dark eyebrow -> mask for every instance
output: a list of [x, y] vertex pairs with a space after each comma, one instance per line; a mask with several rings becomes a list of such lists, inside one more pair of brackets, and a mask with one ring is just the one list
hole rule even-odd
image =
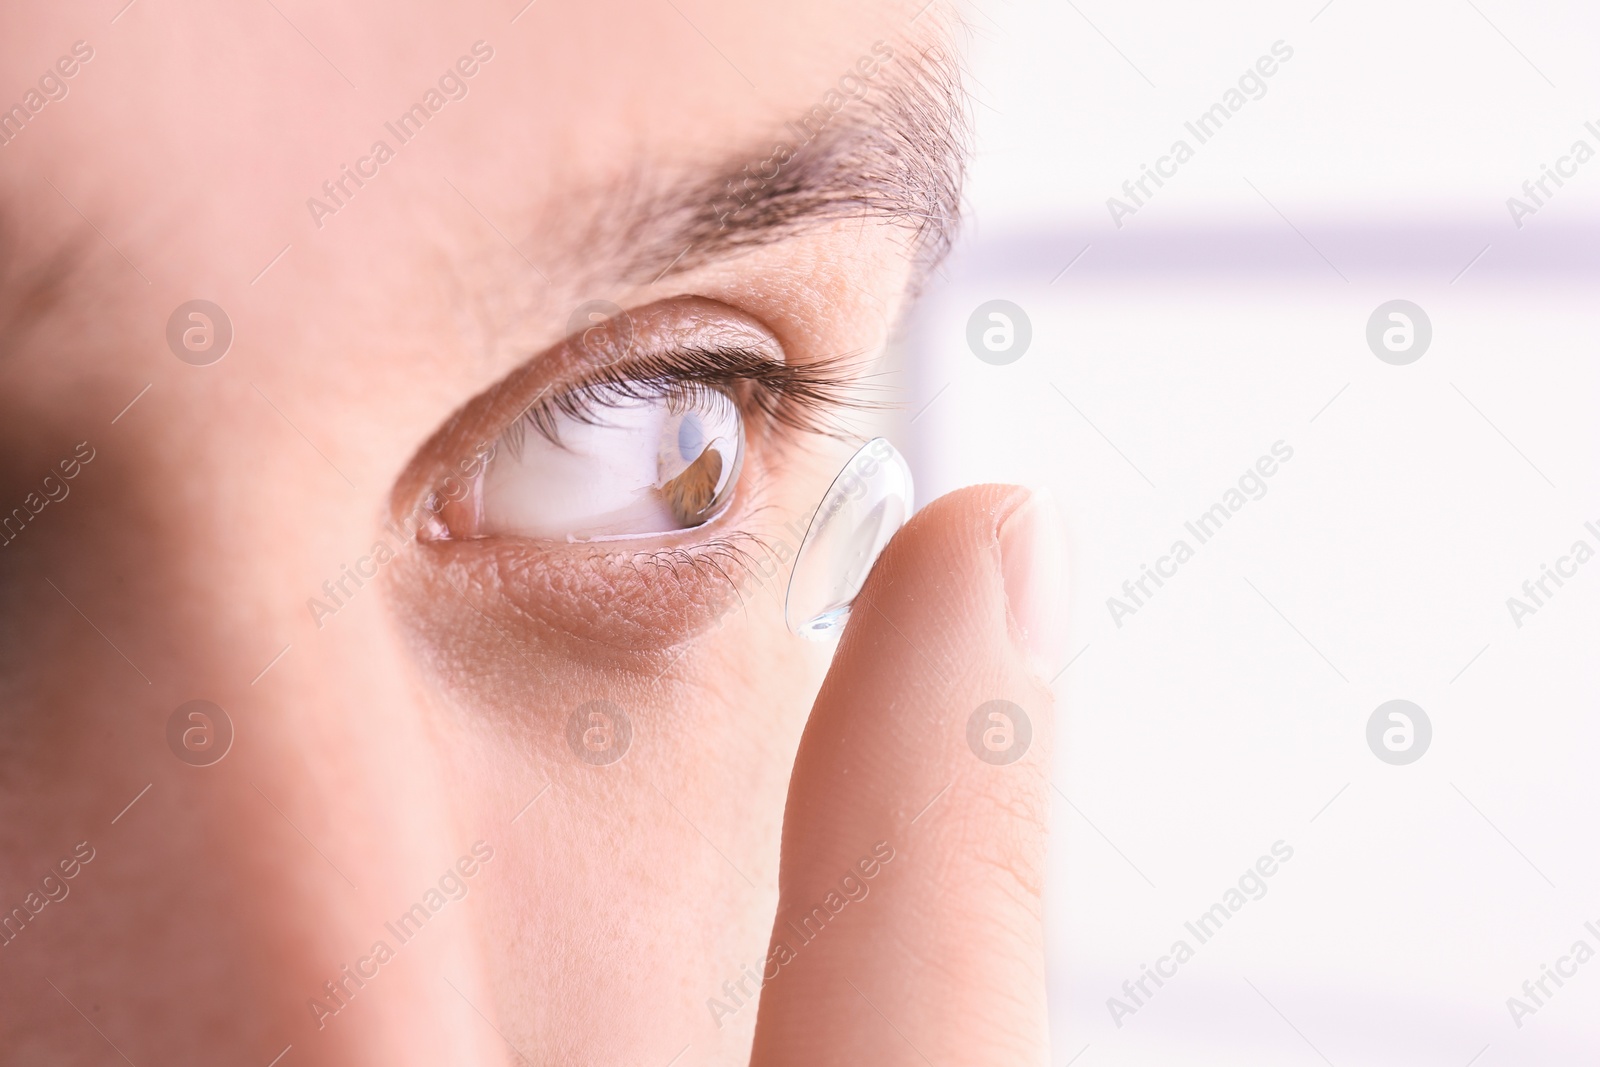
[[[931, 46], [915, 52], [898, 50], [866, 92], [834, 112], [820, 104], [787, 127], [772, 145], [651, 196], [631, 196], [631, 224], [620, 229], [625, 278], [634, 282], [656, 280], [835, 221], [851, 219], [877, 220], [904, 229], [918, 280], [946, 254], [955, 234], [969, 140], [967, 100], [956, 63], [943, 48]], [[785, 147], [793, 154], [780, 164]]]

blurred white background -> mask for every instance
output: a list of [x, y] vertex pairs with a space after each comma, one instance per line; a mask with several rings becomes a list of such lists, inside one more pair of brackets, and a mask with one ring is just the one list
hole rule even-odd
[[[925, 501], [963, 483], [1004, 479], [1053, 488], [1071, 527], [1071, 663], [1058, 678], [1055, 832], [1049, 903], [1054, 1063], [1096, 1067], [1151, 1064], [1554, 1065], [1600, 1059], [1600, 957], [1582, 966], [1518, 1025], [1506, 1003], [1581, 940], [1600, 953], [1600, 875], [1596, 636], [1600, 636], [1600, 559], [1583, 566], [1517, 627], [1506, 601], [1581, 540], [1600, 550], [1596, 434], [1600, 158], [1588, 160], [1517, 227], [1506, 203], [1581, 140], [1600, 152], [1600, 15], [1591, 5], [1478, 0], [1204, 5], [1040, 0], [970, 8], [978, 146], [965, 239], [926, 293], [906, 338], [911, 400], [900, 430]], [[1366, 343], [1368, 316], [1392, 298], [1416, 302], [1432, 322], [1432, 344], [1408, 366], [1381, 362]], [[1413, 700], [1432, 721], [1432, 743], [1415, 763], [1388, 765], [1367, 746], [1367, 719], [1389, 699]], [[967, 343], [968, 317], [994, 298], [1018, 304], [1032, 325], [1028, 349], [1008, 366], [981, 362]], [[1185, 530], [1279, 440], [1294, 454], [1207, 544]], [[1204, 145], [1186, 128], [1280, 40], [1294, 53]], [[1187, 929], [1280, 840], [1294, 854], [1205, 945]], [[1119, 229], [1105, 203], [1182, 137], [1196, 151]], [[1196, 555], [1119, 626], [1106, 603], [1182, 538]], [[1137, 1004], [1122, 989], [1183, 939], [1195, 955]], [[1114, 1020], [1108, 997], [1138, 1009]]]

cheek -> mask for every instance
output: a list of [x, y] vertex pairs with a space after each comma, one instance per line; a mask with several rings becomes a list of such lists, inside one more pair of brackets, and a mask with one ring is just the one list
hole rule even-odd
[[546, 556], [530, 555], [527, 544], [494, 538], [418, 543], [387, 566], [390, 594], [413, 662], [424, 665], [430, 682], [470, 715], [519, 734], [535, 749], [574, 763], [566, 737], [567, 719], [585, 701], [607, 700], [627, 710], [640, 743], [665, 723], [676, 723], [714, 750], [713, 738], [747, 738], [738, 744], [765, 747], [771, 726], [789, 722], [797, 732], [828, 662], [830, 646], [794, 637], [783, 624], [783, 605], [794, 553], [828, 477], [832, 456], [795, 456], [765, 475], [762, 500], [736, 523], [748, 541], [726, 534], [746, 558], [705, 553], [687, 537], [676, 552], [703, 552], [688, 562], [661, 553], [609, 552], [559, 545]]
[[[571, 974], [592, 967], [616, 974], [617, 994], [659, 1003], [654, 975], [678, 972], [701, 999], [682, 1009], [685, 1018], [728, 976], [722, 954], [706, 959], [706, 945], [737, 943], [752, 960], [770, 936], [777, 878], [777, 844], [788, 778], [821, 663], [787, 660], [784, 650], [791, 636], [730, 627], [700, 635], [676, 665], [661, 656], [662, 678], [593, 663], [582, 648], [530, 650], [528, 660], [498, 645], [487, 664], [472, 650], [461, 651], [460, 666], [479, 675], [450, 690], [456, 698], [442, 712], [460, 743], [442, 747], [445, 773], [464, 816], [499, 833], [507, 843], [473, 881], [470, 904], [503, 969], [520, 973], [529, 959], [557, 960]], [[572, 750], [567, 718], [584, 703], [604, 699], [627, 709], [629, 748], [617, 761], [602, 765], [581, 761]], [[615, 916], [664, 916], [642, 938], [625, 929], [610, 935]], [[527, 1003], [530, 1018], [549, 1010], [549, 996]], [[507, 820], [539, 797], [513, 827]]]
[[[412, 585], [398, 605], [412, 662], [424, 666], [423, 686], [444, 698], [438, 702], [461, 735], [476, 738], [452, 775], [468, 791], [491, 777], [497, 787], [532, 797], [545, 782], [559, 779], [577, 788], [607, 790], [617, 774], [726, 790], [729, 769], [743, 782], [757, 774], [774, 811], [781, 810], [785, 773], [827, 664], [828, 648], [790, 635], [776, 610], [732, 613], [684, 641], [662, 643], [662, 635], [676, 632], [682, 607], [652, 609], [671, 618], [651, 623], [638, 603], [627, 609], [633, 621], [620, 624], [618, 598], [597, 587], [569, 604], [561, 618], [541, 618], [513, 608], [491, 582], [471, 580], [462, 568], [448, 568], [430, 580], [397, 573], [397, 586]], [[676, 580], [666, 575], [653, 593], [673, 599]], [[548, 591], [551, 599], [567, 598], [571, 587]], [[624, 801], [607, 793], [595, 802], [614, 805]], [[628, 594], [637, 601], [653, 594], [648, 587]]]

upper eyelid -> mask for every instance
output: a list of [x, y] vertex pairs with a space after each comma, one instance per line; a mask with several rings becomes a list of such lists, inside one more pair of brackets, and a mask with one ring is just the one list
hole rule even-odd
[[530, 422], [554, 440], [553, 416], [561, 414], [580, 421], [588, 421], [599, 408], [613, 405], [609, 400], [670, 398], [683, 395], [697, 387], [726, 387], [739, 381], [700, 363], [697, 352], [691, 351], [633, 362], [626, 358], [598, 369], [556, 390], [546, 391], [525, 409], [513, 425]]
[[545, 391], [507, 427], [508, 434], [531, 424], [546, 438], [559, 445], [557, 415], [584, 422], [596, 422], [595, 413], [613, 400], [650, 399], [684, 400], [702, 389], [715, 389], [729, 396], [747, 418], [766, 416], [795, 428], [826, 432], [819, 422], [832, 410], [864, 403], [849, 395], [854, 376], [849, 367], [833, 364], [798, 366], [771, 358], [759, 349], [742, 347], [694, 347], [613, 362], [554, 392]]
[[[512, 455], [520, 457], [527, 429], [530, 425], [552, 444], [562, 446], [556, 417], [564, 416], [583, 423], [598, 425], [600, 408], [619, 406], [611, 400], [664, 398], [671, 402], [693, 391], [715, 387], [686, 376], [672, 379], [640, 380], [638, 389], [624, 393], [603, 382], [579, 382], [558, 393], [542, 395], [506, 427], [500, 438]], [[654, 384], [659, 388], [645, 388]]]

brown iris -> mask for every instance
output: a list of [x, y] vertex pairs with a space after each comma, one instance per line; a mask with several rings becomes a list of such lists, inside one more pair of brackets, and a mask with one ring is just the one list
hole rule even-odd
[[675, 518], [686, 526], [695, 526], [704, 522], [710, 517], [708, 513], [717, 498], [717, 490], [724, 463], [721, 453], [714, 446], [708, 446], [684, 470], [661, 486], [661, 491]]

